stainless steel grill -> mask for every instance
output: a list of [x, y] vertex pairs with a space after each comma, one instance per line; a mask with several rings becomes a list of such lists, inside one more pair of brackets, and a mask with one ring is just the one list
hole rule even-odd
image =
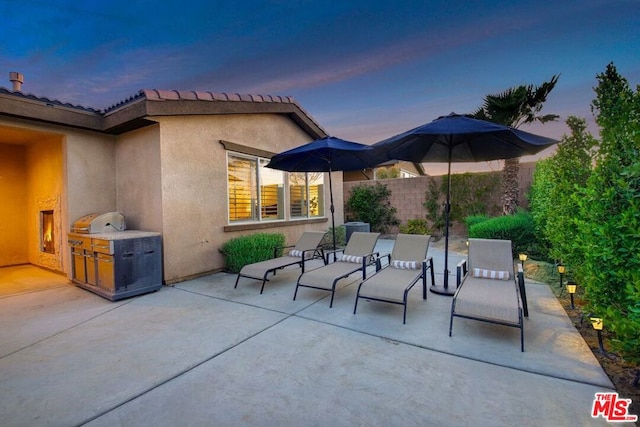
[[70, 230], [75, 233], [80, 233], [87, 234], [98, 233], [106, 231], [122, 231], [126, 229], [126, 226], [123, 213], [118, 212], [110, 212], [101, 214], [95, 213], [84, 216], [76, 220]]
[[116, 213], [86, 215], [73, 223], [72, 232], [68, 234], [68, 242], [70, 246], [72, 259], [72, 281], [77, 285], [113, 301], [157, 290], [162, 287], [162, 260], [161, 237], [159, 233], [131, 230], [125, 230], [124, 215]]

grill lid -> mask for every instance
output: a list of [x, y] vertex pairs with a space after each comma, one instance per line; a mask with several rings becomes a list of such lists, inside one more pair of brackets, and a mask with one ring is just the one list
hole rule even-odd
[[89, 234], [113, 231], [121, 231], [126, 230], [126, 226], [123, 213], [117, 212], [109, 212], [101, 214], [95, 213], [83, 216], [75, 221], [71, 229], [72, 232]]

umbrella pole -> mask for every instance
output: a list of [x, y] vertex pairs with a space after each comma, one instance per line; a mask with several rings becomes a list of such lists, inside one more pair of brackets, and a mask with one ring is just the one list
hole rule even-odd
[[334, 210], [334, 206], [332, 186], [332, 179], [331, 174], [332, 176], [331, 165], [329, 168], [329, 176], [330, 198], [330, 209], [332, 220], [332, 229], [333, 245], [334, 263], [336, 260], [336, 234], [335, 225]]
[[434, 284], [431, 286], [430, 291], [437, 294], [448, 296], [453, 296], [455, 289], [449, 289], [448, 282], [449, 275], [448, 266], [449, 229], [450, 219], [450, 199], [451, 177], [452, 146], [449, 149], [449, 156], [447, 180], [447, 191], [445, 209], [445, 242], [444, 265], [444, 275], [443, 286], [437, 286]]

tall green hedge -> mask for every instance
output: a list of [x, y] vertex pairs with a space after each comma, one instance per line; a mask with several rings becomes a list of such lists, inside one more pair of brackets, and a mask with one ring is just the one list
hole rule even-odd
[[597, 76], [599, 84], [595, 89], [596, 98], [591, 105], [601, 130], [601, 139], [594, 168], [584, 188], [575, 199], [578, 214], [577, 233], [572, 250], [582, 258], [580, 263], [575, 266], [590, 307], [596, 314], [605, 318], [605, 327], [614, 333], [613, 347], [626, 357], [640, 362], [640, 246], [640, 88], [631, 89], [627, 80], [619, 75], [614, 65], [610, 63], [605, 72]]
[[626, 79], [619, 75], [614, 65], [609, 63], [604, 73], [597, 75], [598, 84], [592, 107], [601, 135], [595, 156], [590, 149], [596, 141], [584, 132], [584, 122], [576, 119], [568, 123], [573, 134], [563, 139], [555, 156], [538, 164], [531, 194], [531, 205], [539, 232], [547, 239], [552, 256], [564, 260], [569, 272], [583, 288], [588, 311], [605, 320], [605, 327], [612, 335], [612, 349], [631, 361], [640, 362], [640, 225], [640, 89], [633, 90]]

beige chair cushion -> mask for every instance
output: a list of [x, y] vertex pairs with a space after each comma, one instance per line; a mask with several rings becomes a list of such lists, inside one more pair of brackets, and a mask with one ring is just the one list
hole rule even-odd
[[[396, 239], [391, 257], [392, 257], [391, 263], [385, 268], [376, 273], [361, 284], [359, 292], [359, 297], [364, 298], [372, 298], [402, 303], [404, 300], [404, 290], [422, 274], [422, 262], [426, 257], [431, 236], [427, 235], [415, 235], [399, 234]], [[415, 268], [406, 268], [409, 264], [417, 266]], [[402, 264], [402, 268], [397, 266]], [[396, 256], [401, 258], [395, 259]]]

